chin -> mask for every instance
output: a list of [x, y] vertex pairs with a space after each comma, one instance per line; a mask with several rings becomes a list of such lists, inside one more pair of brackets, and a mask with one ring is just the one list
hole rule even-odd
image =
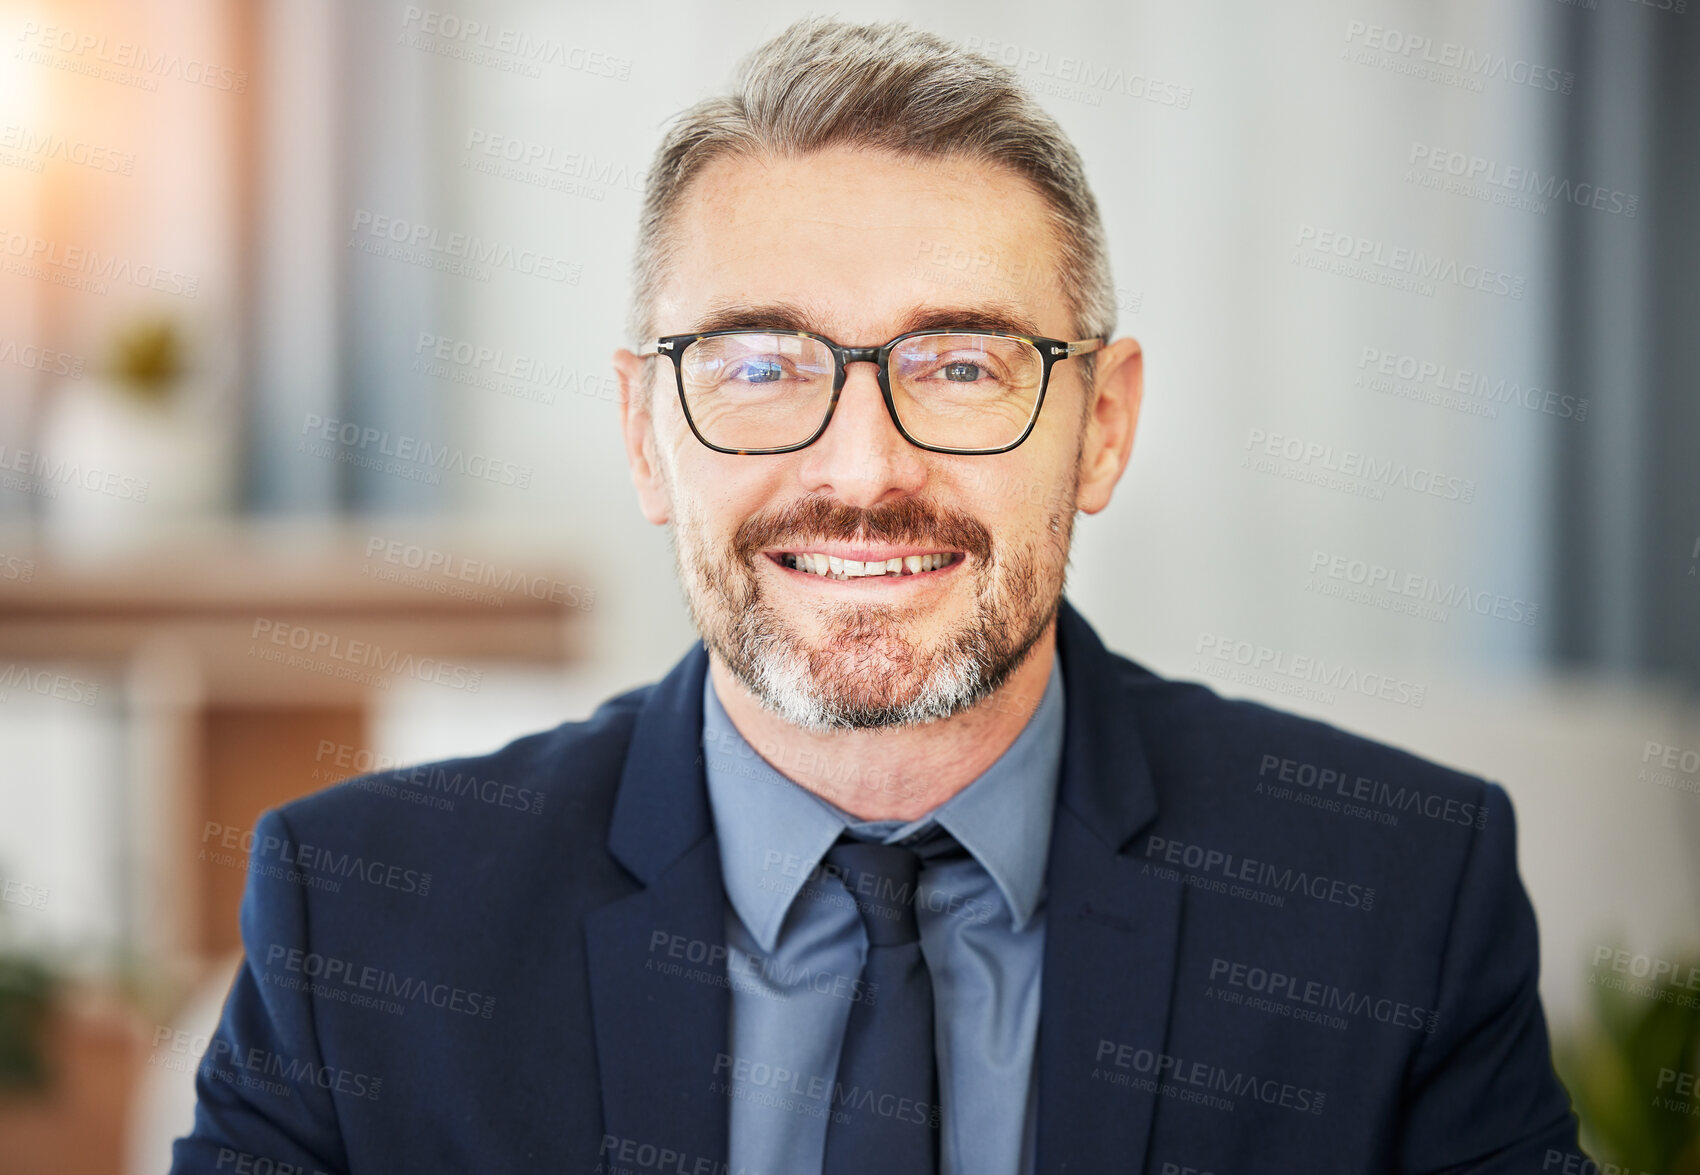
[[901, 655], [887, 656], [879, 648], [867, 648], [868, 638], [835, 640], [826, 647], [767, 649], [741, 661], [745, 672], [729, 657], [734, 672], [765, 707], [793, 725], [819, 733], [857, 729], [878, 729], [921, 725], [947, 718], [968, 709], [989, 691], [979, 665], [973, 657], [932, 657], [930, 670], [917, 664], [913, 645], [892, 636], [874, 634], [875, 644], [894, 642]]

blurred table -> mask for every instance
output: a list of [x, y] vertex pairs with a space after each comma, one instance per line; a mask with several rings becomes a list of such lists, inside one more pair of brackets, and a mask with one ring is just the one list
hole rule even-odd
[[376, 765], [369, 732], [373, 699], [414, 680], [471, 693], [491, 662], [564, 666], [580, 653], [581, 619], [595, 595], [535, 538], [384, 521], [334, 525], [199, 527], [93, 556], [0, 536], [0, 664], [104, 666], [123, 674], [135, 770], [131, 808], [148, 825], [137, 841], [155, 856], [140, 932], [149, 946], [181, 958], [202, 960], [239, 946], [237, 912], [246, 872], [223, 832], [251, 830], [261, 810]]

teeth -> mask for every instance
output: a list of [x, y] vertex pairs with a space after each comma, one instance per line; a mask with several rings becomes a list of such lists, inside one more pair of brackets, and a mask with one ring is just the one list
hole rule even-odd
[[811, 552], [787, 553], [781, 561], [789, 568], [840, 580], [872, 576], [917, 574], [937, 569], [948, 564], [951, 555], [940, 553], [917, 556], [913, 555], [881, 561], [857, 561]]

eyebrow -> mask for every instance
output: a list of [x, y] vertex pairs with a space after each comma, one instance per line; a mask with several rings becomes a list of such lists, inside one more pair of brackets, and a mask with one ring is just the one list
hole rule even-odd
[[[897, 334], [952, 328], [1033, 336], [1040, 334], [1035, 322], [1008, 303], [992, 302], [975, 305], [954, 307], [931, 305], [914, 307], [902, 320]], [[691, 334], [733, 329], [796, 331], [827, 334], [819, 328], [824, 317], [795, 304], [786, 302], [755, 304], [729, 302], [712, 305], [697, 321]]]

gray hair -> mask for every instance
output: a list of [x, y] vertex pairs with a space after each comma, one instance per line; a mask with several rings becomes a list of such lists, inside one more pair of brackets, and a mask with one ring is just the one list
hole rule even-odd
[[[665, 135], [647, 175], [634, 269], [634, 299], [629, 323], [636, 346], [655, 336], [654, 304], [677, 246], [669, 225], [693, 177], [712, 160], [731, 154], [802, 154], [836, 145], [884, 150], [910, 160], [978, 161], [1004, 166], [1029, 180], [1045, 200], [1061, 257], [1060, 282], [1078, 337], [1112, 334], [1117, 306], [1102, 223], [1079, 156], [1058, 124], [1027, 94], [1010, 68], [900, 21], [858, 25], [818, 16], [801, 19], [744, 58], [728, 95], [707, 98], [680, 113]], [[1079, 367], [1082, 377], [1090, 381], [1090, 354]]]

